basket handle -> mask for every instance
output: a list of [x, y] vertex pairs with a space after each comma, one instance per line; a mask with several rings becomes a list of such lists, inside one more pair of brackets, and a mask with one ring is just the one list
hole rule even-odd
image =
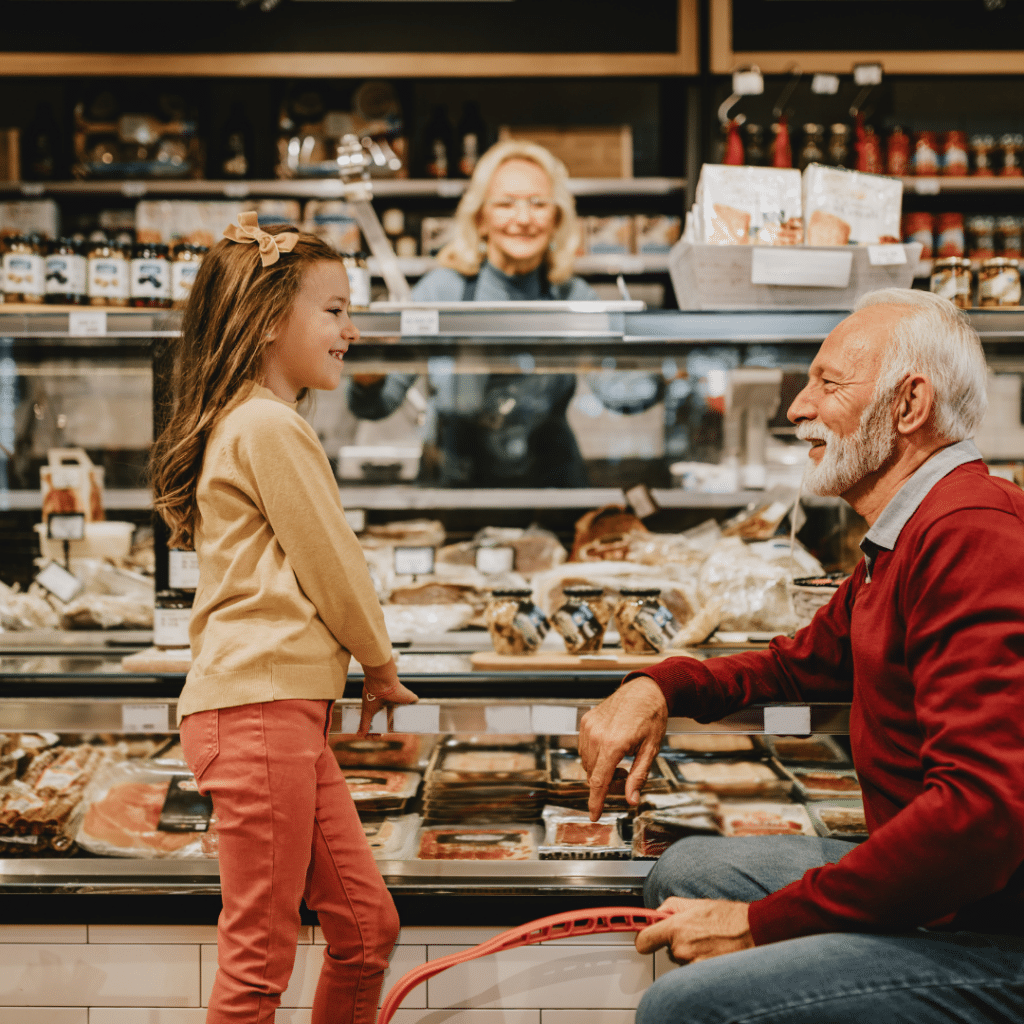
[[377, 1024], [388, 1024], [407, 994], [419, 984], [453, 966], [497, 952], [537, 943], [584, 935], [618, 932], [638, 932], [671, 915], [664, 912], [633, 907], [607, 907], [558, 914], [536, 920], [506, 931], [468, 950], [430, 961], [408, 972], [397, 981], [384, 999]]

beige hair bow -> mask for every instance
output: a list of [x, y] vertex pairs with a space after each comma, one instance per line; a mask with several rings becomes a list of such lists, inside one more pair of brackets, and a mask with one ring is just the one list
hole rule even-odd
[[291, 252], [300, 238], [297, 232], [282, 232], [276, 235], [272, 235], [258, 227], [258, 215], [254, 210], [238, 214], [238, 225], [231, 224], [224, 231], [224, 237], [238, 243], [258, 242], [263, 268], [278, 262], [281, 252]]

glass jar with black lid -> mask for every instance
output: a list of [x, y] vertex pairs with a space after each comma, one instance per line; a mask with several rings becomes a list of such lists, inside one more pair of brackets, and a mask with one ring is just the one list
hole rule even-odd
[[88, 264], [85, 254], [86, 245], [83, 241], [73, 238], [62, 238], [50, 243], [45, 260], [46, 294], [46, 303], [66, 305], [82, 305], [88, 302], [87, 288]]
[[133, 246], [130, 273], [130, 303], [132, 307], [151, 308], [170, 308], [172, 303], [171, 294], [171, 266], [168, 256], [168, 246], [160, 243], [138, 242]]

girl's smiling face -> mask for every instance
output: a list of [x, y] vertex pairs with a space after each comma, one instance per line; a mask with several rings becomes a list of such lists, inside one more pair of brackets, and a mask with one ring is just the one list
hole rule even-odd
[[344, 355], [350, 345], [359, 340], [359, 333], [349, 316], [350, 289], [346, 270], [342, 263], [324, 260], [309, 267], [303, 275], [301, 287], [287, 316], [274, 330], [264, 360], [264, 383], [276, 396], [288, 402], [295, 402], [302, 389], [335, 390], [340, 384]]

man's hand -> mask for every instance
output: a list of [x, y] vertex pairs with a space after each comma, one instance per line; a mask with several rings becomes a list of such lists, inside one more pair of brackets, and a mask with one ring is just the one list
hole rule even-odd
[[650, 767], [659, 749], [666, 729], [668, 714], [666, 700], [659, 687], [650, 677], [640, 676], [622, 685], [614, 694], [585, 714], [580, 724], [579, 747], [582, 764], [588, 775], [590, 787], [589, 810], [592, 821], [599, 819], [617, 765], [626, 754], [634, 753], [634, 761], [626, 781], [625, 796], [630, 806], [636, 806]]
[[637, 934], [635, 944], [637, 951], [645, 955], [667, 945], [670, 959], [679, 964], [691, 963], [755, 946], [748, 925], [748, 904], [734, 901], [670, 897], [657, 909], [669, 912], [673, 915], [650, 926]]

